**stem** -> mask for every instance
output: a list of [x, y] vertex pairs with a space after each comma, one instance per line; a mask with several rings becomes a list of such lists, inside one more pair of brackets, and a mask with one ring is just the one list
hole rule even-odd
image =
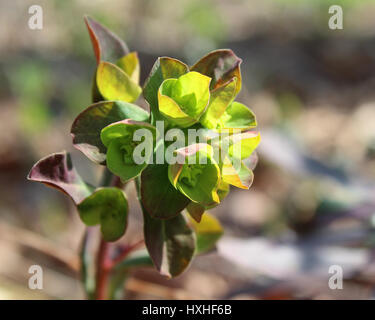
[[97, 259], [96, 264], [97, 262], [96, 283], [95, 298], [98, 300], [105, 300], [107, 297], [107, 290], [108, 282], [110, 271], [108, 259], [109, 243], [107, 242], [101, 237], [98, 252]]
[[90, 265], [92, 264], [92, 258], [90, 252], [90, 248], [92, 237], [92, 228], [86, 228], [82, 242], [81, 247], [80, 253], [81, 267], [80, 269], [81, 273], [81, 278], [84, 284], [86, 294], [88, 299], [94, 299], [95, 281], [94, 276], [90, 269]]

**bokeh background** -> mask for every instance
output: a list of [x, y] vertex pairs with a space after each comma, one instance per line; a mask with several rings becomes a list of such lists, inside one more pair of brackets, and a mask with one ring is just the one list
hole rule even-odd
[[[126, 283], [126, 299], [367, 299], [375, 297], [375, 22], [375, 1], [241, 0], [178, 0], [75, 0], [12, 0], [0, 0], [0, 299], [80, 299], [84, 297], [77, 272], [79, 247], [84, 228], [69, 200], [59, 192], [25, 180], [29, 169], [40, 157], [65, 149], [72, 153], [74, 163], [86, 181], [98, 184], [101, 170], [71, 146], [70, 126], [76, 115], [90, 104], [90, 88], [95, 62], [83, 15], [89, 14], [123, 38], [131, 49], [139, 52], [143, 82], [158, 56], [172, 56], [192, 64], [204, 54], [218, 48], [231, 48], [242, 59], [243, 87], [238, 99], [252, 108], [257, 116], [262, 137], [254, 184], [249, 191], [233, 189], [222, 205], [212, 210], [225, 227], [225, 234], [219, 242], [216, 251], [197, 257], [187, 273], [173, 280], [166, 280], [149, 268], [133, 272]], [[124, 240], [133, 239], [140, 235], [141, 217], [133, 186], [127, 187], [131, 210], [131, 227]], [[44, 272], [44, 290], [28, 289], [28, 268], [33, 264], [42, 265]], [[335, 3], [344, 9], [344, 30], [328, 29], [328, 8]], [[330, 265], [340, 265], [344, 272], [344, 290], [330, 290], [328, 285]], [[43, 7], [43, 30], [30, 30], [28, 9], [34, 3]]]

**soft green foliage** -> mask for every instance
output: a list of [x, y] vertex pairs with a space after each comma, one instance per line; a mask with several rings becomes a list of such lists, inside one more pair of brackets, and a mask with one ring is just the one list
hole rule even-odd
[[[70, 196], [77, 207], [82, 222], [89, 226], [99, 225], [104, 241], [116, 241], [125, 233], [127, 226], [128, 204], [120, 182], [135, 181], [144, 219], [144, 237], [149, 256], [143, 256], [141, 260], [150, 263], [150, 258], [161, 274], [171, 277], [181, 274], [189, 265], [193, 256], [213, 249], [223, 230], [218, 220], [205, 211], [220, 204], [230, 191], [229, 184], [247, 190], [254, 180], [253, 170], [257, 159], [254, 152], [260, 142], [260, 134], [252, 130], [257, 126], [256, 117], [249, 108], [235, 100], [242, 86], [240, 67], [241, 61], [230, 49], [212, 51], [190, 67], [177, 59], [166, 57], [158, 58], [142, 88], [139, 83], [140, 77], [140, 63], [136, 52], [130, 52], [125, 43], [110, 31], [87, 16], [85, 20], [90, 35], [97, 63], [92, 89], [93, 104], [82, 111], [74, 121], [71, 130], [73, 145], [95, 163], [105, 166], [113, 176], [106, 177], [105, 182], [98, 188], [93, 187], [83, 181], [74, 168], [69, 155], [65, 152], [53, 154], [36, 162], [29, 175], [29, 179], [54, 186]], [[173, 154], [177, 159], [176, 163], [159, 162], [159, 155], [164, 156], [175, 141], [164, 139], [169, 129], [180, 130], [183, 135], [193, 129], [200, 129], [203, 133], [203, 140], [191, 141], [184, 136], [184, 146], [175, 147]], [[126, 278], [115, 269], [113, 276], [113, 288], [117, 288]], [[150, 107], [150, 113], [133, 103], [142, 96]], [[164, 129], [159, 129], [157, 121], [164, 121]], [[132, 265], [128, 260], [121, 265]], [[185, 208], [190, 219], [186, 219]]]
[[[127, 181], [139, 175], [143, 169], [147, 167], [149, 158], [153, 155], [146, 150], [152, 150], [156, 135], [156, 128], [147, 123], [134, 121], [135, 120], [126, 119], [109, 125], [102, 129], [101, 134], [101, 139], [105, 147], [107, 147], [107, 166], [109, 170], [118, 176], [124, 181]], [[151, 140], [147, 135], [143, 141], [134, 141], [135, 132], [140, 129], [147, 129], [146, 133], [151, 134]], [[134, 154], [135, 148], [144, 147], [144, 159], [139, 165], [134, 158]]]
[[111, 63], [107, 62], [100, 62], [96, 74], [96, 82], [98, 91], [105, 100], [118, 100], [126, 102], [134, 102], [138, 97], [141, 94], [142, 90], [137, 83], [133, 81], [131, 77], [124, 71], [119, 67]]
[[86, 225], [91, 226], [100, 224], [103, 237], [106, 241], [114, 241], [120, 238], [124, 234], [127, 225], [128, 209], [127, 201], [123, 191], [117, 188], [99, 188], [92, 194], [86, 198], [77, 206], [81, 219]]
[[211, 79], [208, 77], [196, 72], [190, 72], [181, 76], [177, 79], [166, 79], [161, 85], [158, 92], [158, 103], [161, 114], [170, 122], [183, 128], [189, 127], [198, 121], [201, 115], [207, 106], [209, 99], [209, 86]]
[[220, 201], [217, 192], [218, 185], [220, 180], [220, 169], [218, 165], [212, 157], [213, 153], [212, 146], [204, 144], [199, 145], [197, 144], [175, 151], [184, 157], [184, 164], [175, 164], [169, 166], [169, 180], [179, 191], [193, 201], [205, 206], [212, 205]]

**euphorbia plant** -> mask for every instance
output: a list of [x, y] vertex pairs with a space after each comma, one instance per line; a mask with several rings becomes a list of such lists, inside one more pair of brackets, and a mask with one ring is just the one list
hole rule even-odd
[[[88, 244], [92, 235], [92, 229], [88, 227], [82, 245], [82, 274], [88, 297], [101, 299], [117, 297], [116, 293], [123, 285], [127, 269], [141, 265], [154, 265], [161, 274], [171, 277], [181, 274], [188, 266], [195, 255], [211, 250], [224, 231], [218, 220], [205, 211], [218, 205], [228, 194], [230, 185], [245, 189], [251, 187], [256, 159], [253, 153], [260, 141], [260, 134], [254, 130], [257, 124], [255, 117], [251, 110], [241, 103], [234, 101], [241, 88], [240, 59], [229, 49], [210, 52], [191, 67], [176, 59], [165, 57], [158, 58], [143, 86], [139, 85], [140, 67], [137, 53], [129, 51], [125, 43], [110, 31], [87, 16], [85, 20], [93, 46], [97, 64], [92, 87], [93, 104], [81, 112], [73, 122], [71, 132], [74, 147], [81, 151], [92, 161], [104, 167], [104, 174], [101, 186], [95, 187], [84, 182], [73, 166], [69, 153], [63, 152], [51, 154], [37, 162], [31, 170], [28, 178], [60, 189], [72, 199], [84, 224], [88, 226], [100, 226], [101, 237], [96, 259], [91, 259]], [[126, 232], [128, 216], [128, 203], [123, 189], [125, 184], [134, 179], [143, 214], [145, 251], [133, 252], [141, 247], [143, 240], [123, 246], [109, 243], [119, 240]], [[140, 97], [142, 93], [150, 108], [150, 113], [133, 103]], [[191, 139], [191, 133], [200, 133]]]

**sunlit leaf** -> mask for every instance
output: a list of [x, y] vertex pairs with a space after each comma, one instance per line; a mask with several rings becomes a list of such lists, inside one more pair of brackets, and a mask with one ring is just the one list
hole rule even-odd
[[138, 98], [142, 91], [141, 87], [135, 82], [121, 69], [117, 66], [111, 63], [107, 62], [100, 62], [97, 69], [96, 78], [97, 87], [99, 92], [104, 99], [109, 100], [118, 100], [128, 102], [134, 102]]
[[209, 213], [205, 212], [200, 222], [195, 221], [194, 219], [190, 219], [190, 224], [195, 232], [196, 234], [196, 254], [200, 254], [212, 250], [215, 246], [216, 242], [220, 239], [224, 231], [220, 223], [214, 216]]
[[228, 106], [225, 111], [220, 118], [218, 122], [218, 129], [234, 129], [247, 130], [253, 128], [257, 126], [256, 118], [253, 112], [243, 104], [236, 102], [234, 102]]
[[223, 181], [227, 183], [243, 189], [249, 189], [253, 181], [254, 177], [252, 170], [247, 167], [240, 159], [230, 159], [227, 157], [224, 162], [222, 166], [222, 170], [221, 172]]
[[236, 78], [234, 78], [228, 82], [224, 85], [212, 91], [210, 95], [210, 99], [209, 104], [207, 108], [199, 121], [207, 128], [212, 129], [216, 129], [218, 122], [220, 118], [224, 113], [226, 109], [235, 96], [236, 84]]
[[259, 144], [261, 139], [259, 132], [250, 131], [246, 132], [232, 135], [224, 139], [228, 141], [228, 156], [243, 159], [248, 158], [252, 154]]
[[140, 66], [138, 56], [136, 52], [132, 52], [119, 59], [116, 64], [131, 78], [131, 80], [137, 84], [139, 84], [140, 74]]

